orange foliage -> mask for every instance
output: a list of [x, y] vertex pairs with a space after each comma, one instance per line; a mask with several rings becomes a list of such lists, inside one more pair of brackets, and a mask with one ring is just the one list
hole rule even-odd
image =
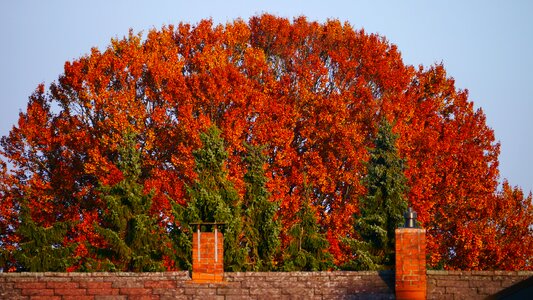
[[[244, 190], [243, 141], [267, 146], [268, 163], [266, 168], [271, 199], [280, 203], [279, 215], [285, 232], [292, 225], [294, 215], [300, 205], [304, 174], [313, 188], [312, 203], [319, 213], [319, 220], [326, 232], [338, 264], [348, 257], [340, 239], [353, 234], [352, 217], [357, 210], [358, 200], [365, 192], [361, 184], [372, 136], [382, 115], [389, 119], [400, 136], [398, 148], [409, 166], [406, 172], [410, 187], [409, 200], [427, 231], [431, 266], [470, 269], [497, 268], [525, 268], [532, 249], [532, 225], [531, 196], [525, 200], [520, 191], [504, 184], [502, 192], [497, 192], [499, 148], [481, 110], [475, 111], [466, 91], [457, 90], [441, 64], [425, 69], [405, 65], [397, 48], [379, 36], [355, 30], [350, 25], [331, 20], [321, 24], [300, 17], [293, 21], [269, 15], [251, 17], [248, 23], [238, 20], [223, 26], [205, 20], [195, 25], [183, 24], [150, 31], [145, 39], [132, 33], [120, 40], [113, 40], [104, 52], [92, 48], [90, 54], [65, 64], [64, 73], [46, 94], [41, 84], [30, 99], [27, 110], [7, 137], [2, 138], [0, 153], [11, 167], [3, 169], [0, 179], [1, 244], [7, 248], [16, 246], [17, 204], [24, 197], [31, 200], [33, 218], [44, 225], [63, 220], [75, 220], [78, 228], [69, 233], [66, 242], [94, 244], [101, 242], [90, 227], [102, 202], [95, 190], [97, 183], [110, 184], [121, 181], [122, 175], [116, 165], [117, 148], [125, 132], [138, 133], [143, 163], [142, 177], [146, 191], [155, 190], [153, 212], [164, 222], [172, 221], [171, 204], [187, 205], [185, 187], [195, 178], [192, 151], [200, 147], [199, 133], [214, 123], [222, 130], [230, 157], [227, 165], [231, 179], [242, 194]], [[75, 251], [84, 256], [88, 251], [84, 244]]]

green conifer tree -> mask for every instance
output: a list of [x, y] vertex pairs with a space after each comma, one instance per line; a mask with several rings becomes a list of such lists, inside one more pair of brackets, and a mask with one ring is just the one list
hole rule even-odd
[[244, 177], [246, 188], [242, 209], [244, 217], [243, 228], [244, 236], [242, 243], [247, 252], [247, 264], [246, 269], [253, 271], [271, 271], [274, 267], [273, 261], [274, 256], [280, 245], [279, 235], [280, 231], [280, 222], [274, 219], [277, 211], [277, 207], [276, 203], [269, 201], [269, 193], [266, 187], [267, 178], [263, 167], [266, 161], [266, 157], [262, 153], [264, 147], [250, 145], [245, 143], [245, 148], [248, 150], [244, 159], [247, 165], [247, 172]]
[[118, 150], [118, 166], [123, 174], [123, 180], [112, 186], [103, 185], [99, 189], [106, 204], [106, 210], [102, 211], [102, 223], [94, 225], [95, 231], [101, 235], [108, 244], [109, 248], [103, 249], [98, 249], [99, 256], [113, 262], [110, 270], [143, 272], [158, 271], [164, 271], [163, 255], [170, 255], [169, 247], [170, 241], [164, 229], [159, 225], [156, 217], [150, 214], [153, 194], [144, 194], [143, 186], [139, 181], [141, 174], [141, 161], [140, 152], [136, 147], [134, 134], [126, 134], [124, 146], [120, 146]]
[[283, 256], [283, 271], [321, 271], [330, 269], [334, 267], [333, 261], [333, 257], [328, 251], [329, 243], [324, 234], [320, 232], [320, 227], [317, 221], [316, 215], [311, 205], [310, 200], [311, 187], [304, 182], [304, 196], [299, 210], [296, 215], [298, 221], [289, 229], [288, 233], [291, 239], [290, 243]]
[[[224, 223], [224, 268], [228, 271], [239, 271], [244, 268], [245, 258], [245, 249], [241, 248], [239, 241], [242, 233], [241, 200], [233, 184], [228, 178], [228, 173], [225, 167], [225, 163], [228, 157], [220, 131], [216, 126], [212, 126], [204, 133], [199, 134], [203, 147], [193, 152], [195, 160], [195, 170], [198, 176], [196, 182], [187, 189], [190, 200], [185, 209], [175, 205], [176, 217], [180, 224], [173, 231], [175, 245], [185, 247], [181, 256], [184, 260], [179, 265], [191, 267], [191, 244], [193, 228], [191, 228], [190, 223], [197, 222], [215, 222]], [[188, 255], [184, 257], [185, 251]]]
[[394, 263], [395, 235], [395, 229], [403, 223], [403, 214], [407, 208], [407, 203], [405, 195], [408, 190], [407, 183], [404, 173], [405, 163], [399, 156], [396, 146], [397, 135], [392, 132], [392, 126], [384, 119], [380, 122], [377, 134], [374, 140], [374, 148], [370, 150], [370, 158], [367, 164], [367, 174], [364, 179], [364, 183], [367, 189], [367, 195], [360, 199], [360, 215], [353, 216], [355, 220], [354, 229], [361, 239], [352, 239], [347, 241], [354, 251], [354, 259], [346, 264], [343, 268], [359, 270], [377, 270], [390, 268]]
[[26, 201], [21, 202], [21, 222], [17, 232], [21, 237], [21, 241], [17, 250], [14, 255], [17, 265], [17, 271], [44, 272], [50, 271], [53, 272], [63, 272], [74, 262], [70, 256], [75, 245], [73, 244], [68, 247], [63, 246], [63, 242], [68, 229], [68, 223], [64, 222], [56, 222], [51, 226], [45, 227], [36, 223], [32, 218]]

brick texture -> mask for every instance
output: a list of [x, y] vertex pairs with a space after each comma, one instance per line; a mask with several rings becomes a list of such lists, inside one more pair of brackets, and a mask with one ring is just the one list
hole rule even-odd
[[397, 299], [426, 299], [427, 284], [426, 275], [426, 241], [424, 229], [410, 228], [398, 228], [395, 233], [396, 245], [395, 290]]
[[217, 232], [193, 232], [193, 254], [192, 279], [196, 282], [222, 282], [224, 273], [223, 260], [223, 234], [218, 230]]
[[0, 299], [23, 299], [27, 300], [42, 299], [57, 299], [65, 300], [70, 299], [81, 300], [88, 299], [92, 300], [103, 299], [166, 299], [161, 295], [168, 291], [167, 295], [175, 295], [177, 283], [191, 281], [188, 272], [144, 273], [54, 273], [46, 272], [44, 273], [0, 273]]
[[[395, 299], [395, 273], [391, 271], [371, 272], [356, 272], [334, 271], [327, 272], [244, 272], [224, 273], [224, 281], [205, 283], [193, 281], [187, 272], [141, 273], [0, 273], [0, 299], [55, 299], [60, 300], [73, 299], [78, 300], [89, 299], [93, 300], [116, 299], [120, 300], [145, 299], [218, 299], [222, 300], [239, 299]], [[427, 299], [483, 299], [532, 276], [533, 272], [481, 271], [427, 271]]]
[[427, 286], [428, 295], [427, 299], [484, 299], [533, 276], [533, 272], [523, 271], [441, 271], [427, 270], [428, 281]]
[[393, 281], [395, 273], [388, 271], [383, 272], [260, 272], [247, 272], [223, 273], [223, 281], [215, 282], [201, 282], [190, 279], [188, 272], [148, 273], [0, 273], [0, 299], [74, 299], [78, 300], [89, 299], [211, 299], [344, 299], [394, 299]]

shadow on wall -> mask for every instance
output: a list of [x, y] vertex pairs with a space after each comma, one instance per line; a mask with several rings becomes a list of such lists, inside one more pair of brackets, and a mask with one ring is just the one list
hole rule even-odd
[[499, 299], [512, 300], [533, 299], [533, 275], [527, 279], [523, 281], [517, 283], [501, 291], [494, 295], [487, 297], [487, 299], [496, 300], [496, 299], [501, 300]]
[[395, 289], [395, 282], [394, 280], [395, 276], [394, 271], [391, 271], [387, 270], [385, 271], [378, 271], [378, 275], [390, 291], [394, 291]]

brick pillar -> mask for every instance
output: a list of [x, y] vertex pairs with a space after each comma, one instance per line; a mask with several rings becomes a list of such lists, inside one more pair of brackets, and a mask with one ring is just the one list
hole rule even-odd
[[198, 230], [193, 233], [193, 254], [192, 279], [196, 282], [219, 282], [223, 280], [224, 271], [223, 264], [223, 255], [224, 257], [223, 248], [223, 235], [220, 231], [215, 229], [215, 232], [201, 232]]
[[395, 230], [396, 248], [395, 293], [397, 299], [426, 299], [426, 246], [425, 229], [411, 228], [400, 228]]

